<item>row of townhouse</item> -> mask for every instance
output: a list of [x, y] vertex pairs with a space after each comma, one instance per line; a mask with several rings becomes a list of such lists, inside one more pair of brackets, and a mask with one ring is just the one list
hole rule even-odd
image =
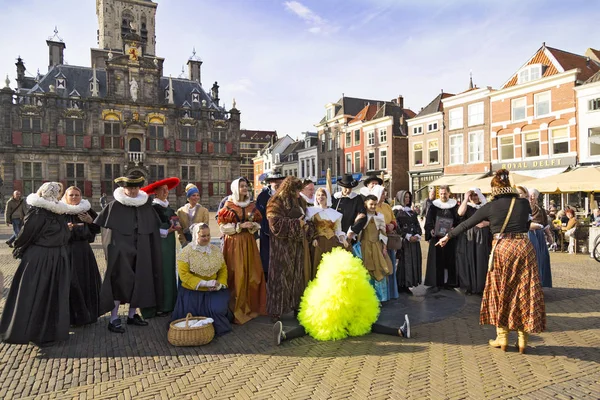
[[415, 116], [414, 112], [404, 108], [404, 100], [402, 96], [390, 101], [366, 99], [343, 96], [336, 102], [325, 104], [325, 116], [316, 124], [317, 132], [304, 132], [297, 142], [287, 135], [262, 149], [254, 159], [254, 181], [255, 193], [259, 193], [262, 186], [262, 178], [271, 171], [278, 170], [284, 174], [312, 180], [319, 186], [325, 185], [327, 169], [331, 171], [333, 184], [344, 174], [351, 174], [359, 181], [367, 175], [373, 174], [384, 177], [387, 186], [393, 193], [408, 186], [408, 147], [407, 120]]
[[428, 185], [453, 184], [471, 181], [502, 168], [535, 178], [555, 175], [577, 165], [591, 165], [600, 163], [600, 52], [589, 48], [584, 55], [578, 55], [544, 45], [497, 90], [490, 87], [478, 88], [471, 81], [467, 91], [457, 94], [441, 93], [408, 122], [408, 132], [410, 188], [418, 200], [425, 198]]

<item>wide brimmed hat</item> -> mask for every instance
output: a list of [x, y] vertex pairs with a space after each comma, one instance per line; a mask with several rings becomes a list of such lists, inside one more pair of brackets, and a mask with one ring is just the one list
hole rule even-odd
[[347, 188], [353, 188], [357, 186], [359, 182], [356, 179], [355, 180], [351, 174], [344, 174], [341, 180], [339, 180], [336, 182], [339, 186]]
[[140, 189], [150, 195], [155, 193], [155, 190], [159, 187], [167, 184], [168, 190], [171, 190], [176, 187], [180, 183], [180, 179], [176, 177], [168, 177], [170, 178], [163, 179], [146, 186]]
[[285, 179], [285, 176], [280, 173], [282, 172], [276, 171], [272, 171], [274, 172], [269, 172], [265, 178], [264, 179], [265, 182], [268, 182], [276, 180], [281, 180]]
[[139, 173], [133, 172], [123, 176], [115, 179], [114, 182], [122, 187], [140, 187], [144, 186], [145, 178]]
[[379, 185], [383, 185], [383, 179], [375, 175], [369, 175], [364, 181], [364, 186], [366, 186], [371, 182], [376, 180]]

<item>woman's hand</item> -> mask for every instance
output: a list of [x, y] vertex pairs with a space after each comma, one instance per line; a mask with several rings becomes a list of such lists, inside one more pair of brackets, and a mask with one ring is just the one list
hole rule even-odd
[[240, 228], [245, 229], [250, 229], [254, 227], [253, 222], [250, 222], [248, 221], [240, 224]]
[[72, 231], [74, 226], [71, 222], [68, 222], [67, 225], [69, 230]]
[[444, 247], [447, 243], [449, 240], [448, 234], [442, 238], [436, 243], [436, 246]]
[[93, 220], [89, 214], [87, 213], [81, 213], [77, 215], [80, 220], [85, 223], [89, 224], [93, 222]]

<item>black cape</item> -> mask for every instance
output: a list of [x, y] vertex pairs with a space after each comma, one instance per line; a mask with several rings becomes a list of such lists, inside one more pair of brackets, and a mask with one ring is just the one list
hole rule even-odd
[[[426, 274], [425, 279], [425, 285], [438, 287], [447, 286], [454, 287], [458, 286], [455, 262], [455, 241], [450, 240], [445, 247], [435, 246], [440, 237], [433, 236], [431, 231], [435, 229], [436, 217], [443, 217], [453, 219], [452, 227], [457, 226], [459, 221], [458, 210], [458, 204], [451, 208], [445, 209], [438, 208], [433, 202], [428, 211], [424, 228], [425, 230], [425, 238], [429, 241], [429, 245]], [[447, 280], [445, 274], [445, 270], [447, 270]]]
[[[65, 215], [66, 221], [75, 224], [70, 234], [69, 246], [68, 246], [71, 263], [71, 287], [69, 297], [71, 325], [79, 326], [96, 322], [98, 317], [101, 315], [99, 305], [101, 282], [101, 278], [95, 256], [90, 244], [94, 242], [96, 234], [100, 233], [100, 227], [93, 223], [88, 224], [81, 221], [77, 215]], [[91, 209], [86, 212], [93, 220], [97, 217], [96, 213]]]
[[13, 254], [21, 260], [13, 279], [0, 322], [0, 338], [7, 343], [24, 344], [31, 342], [40, 345], [49, 342], [67, 340], [69, 336], [69, 306], [70, 262], [67, 247], [70, 235], [65, 217], [42, 208], [32, 207], [24, 218], [24, 225], [14, 244], [15, 248]]
[[[460, 288], [470, 293], [483, 293], [485, 285], [488, 267], [488, 261], [491, 250], [492, 238], [489, 227], [480, 228], [474, 227], [459, 235], [456, 239], [456, 267]], [[467, 220], [478, 210], [474, 207], [468, 206], [465, 214], [460, 218], [460, 222]]]
[[361, 213], [366, 215], [366, 211], [364, 205], [364, 201], [360, 195], [357, 195], [352, 198], [348, 197], [332, 198], [332, 208], [342, 213], [341, 226], [342, 224], [342, 231], [347, 234], [350, 227], [354, 233], [358, 234], [362, 231], [366, 224], [368, 218], [363, 218], [356, 222], [355, 221], [356, 217]]
[[107, 252], [107, 267], [100, 295], [100, 310], [102, 314], [113, 309], [115, 300], [125, 303], [129, 303], [132, 307], [162, 307], [163, 292], [162, 275], [162, 255], [159, 228], [161, 224], [159, 217], [149, 201], [138, 207], [126, 206], [115, 200], [108, 204], [98, 215], [93, 223], [110, 230], [110, 234], [106, 237], [108, 241], [105, 245]]

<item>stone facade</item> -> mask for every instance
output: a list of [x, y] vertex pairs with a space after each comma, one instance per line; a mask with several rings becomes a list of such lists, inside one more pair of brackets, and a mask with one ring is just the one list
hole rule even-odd
[[[36, 190], [43, 181], [60, 181], [67, 185], [78, 185], [96, 208], [103, 191], [111, 198], [114, 187], [113, 179], [134, 170], [142, 172], [150, 182], [170, 176], [180, 177], [183, 181], [171, 195], [173, 205], [179, 206], [185, 203], [184, 186], [194, 182], [200, 190], [202, 204], [214, 210], [223, 196], [229, 193], [230, 182], [240, 176], [240, 113], [235, 107], [226, 111], [219, 103], [219, 85], [215, 82], [210, 91], [205, 91], [200, 82], [201, 61], [194, 56], [188, 61], [189, 79], [162, 77], [162, 60], [153, 55], [154, 19], [156, 3], [138, 0], [97, 0], [102, 49], [92, 49], [92, 57], [102, 57], [103, 68], [62, 65], [62, 52], [66, 46], [57, 35], [49, 41], [50, 59], [48, 72], [35, 78], [26, 77], [24, 62], [19, 58], [17, 64], [17, 89], [13, 90], [8, 86], [0, 91], [0, 150], [3, 160], [4, 194], [19, 188], [26, 194]], [[136, 22], [121, 36], [121, 17], [126, 8], [140, 21], [142, 15], [146, 16], [146, 33], [143, 38], [135, 29]], [[124, 46], [120, 49], [112, 48], [120, 43]]]

